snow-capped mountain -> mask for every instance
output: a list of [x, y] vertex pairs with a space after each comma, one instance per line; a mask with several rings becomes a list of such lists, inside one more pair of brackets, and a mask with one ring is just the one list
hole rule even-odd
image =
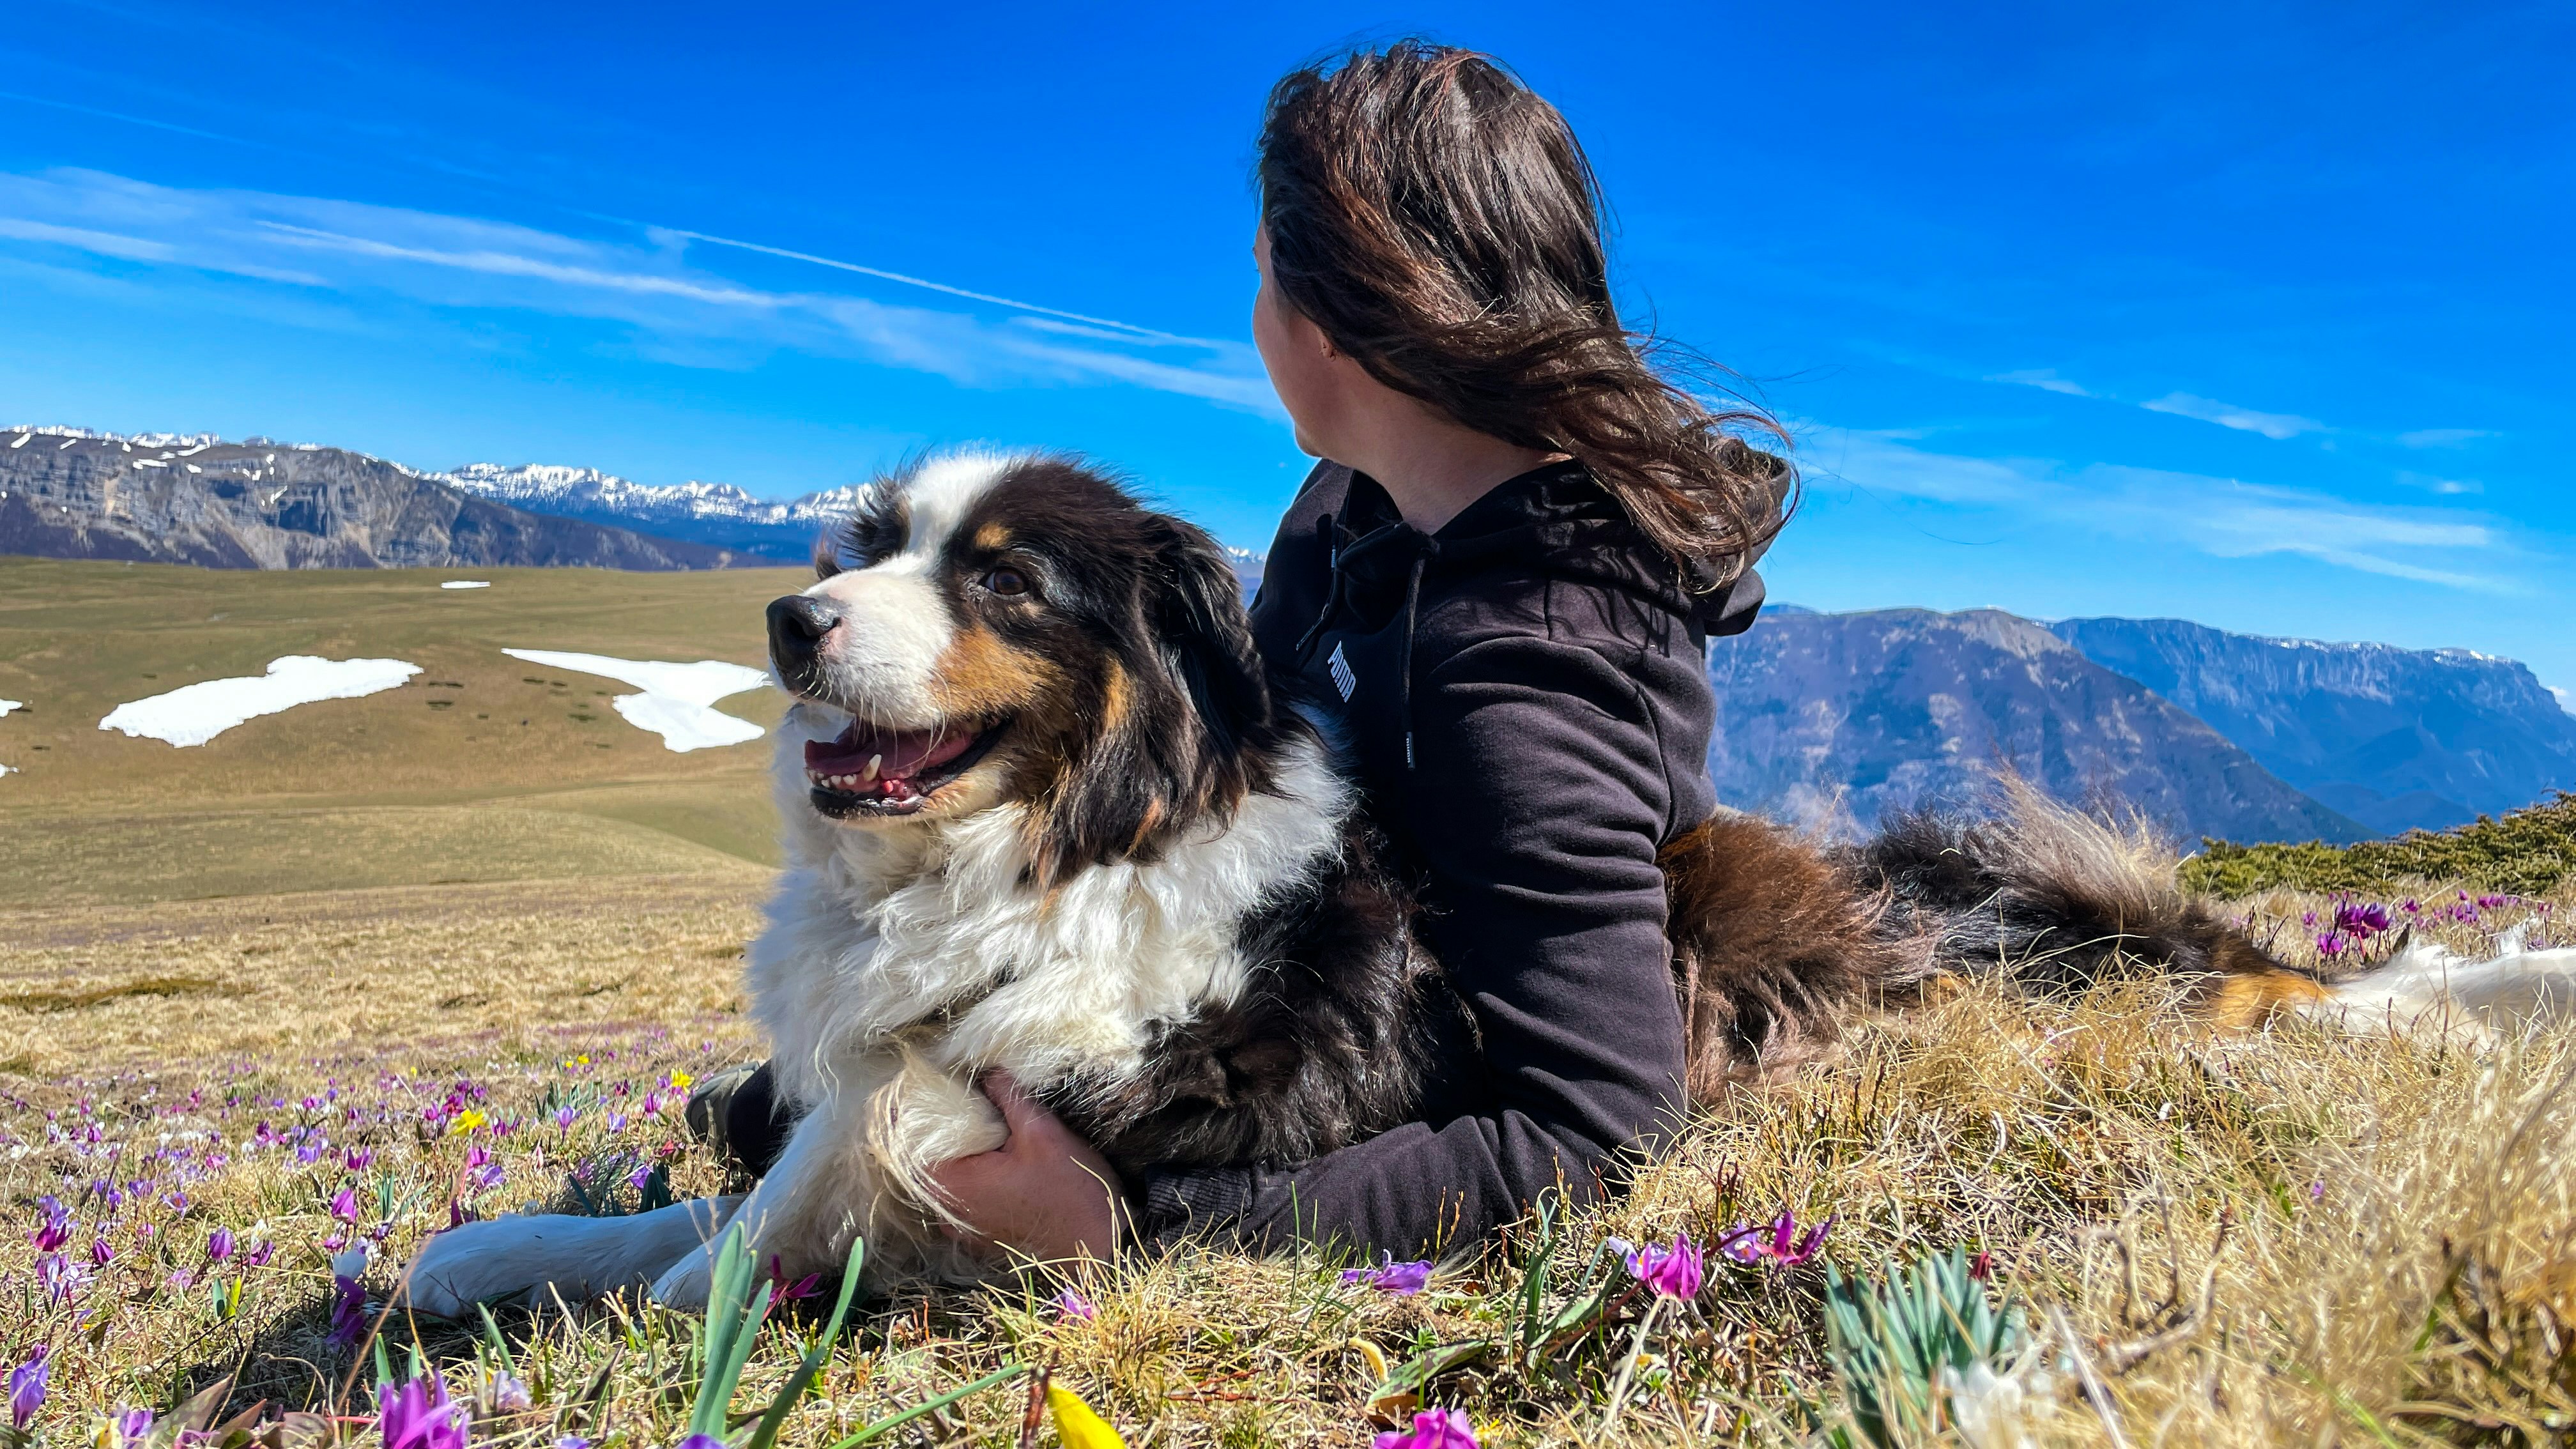
[[413, 566], [582, 566], [645, 570], [719, 568], [746, 563], [738, 551], [657, 537], [616, 524], [550, 515], [469, 494], [403, 465], [348, 450], [251, 438], [233, 444], [210, 434], [119, 434], [58, 426], [26, 425], [0, 430], [0, 553], [191, 564], [222, 569]]
[[460, 491], [535, 513], [569, 518], [720, 547], [792, 564], [810, 558], [816, 538], [851, 507], [856, 488], [847, 486], [813, 492], [785, 502], [759, 499], [735, 485], [694, 481], [673, 485], [647, 485], [587, 467], [470, 463], [435, 478]]
[[[647, 485], [584, 466], [468, 464], [435, 478], [458, 490], [530, 512], [631, 529], [640, 533], [700, 543], [790, 564], [809, 560], [818, 538], [849, 513], [859, 492], [855, 484], [820, 490], [784, 502], [758, 499], [735, 485], [692, 481], [676, 485]], [[1265, 556], [1250, 550], [1228, 547], [1226, 551], [1249, 596], [1259, 585]]]

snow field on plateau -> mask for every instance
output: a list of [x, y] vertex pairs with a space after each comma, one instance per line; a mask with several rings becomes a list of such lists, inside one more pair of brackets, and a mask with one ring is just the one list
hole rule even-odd
[[396, 688], [421, 671], [420, 666], [399, 660], [364, 658], [335, 661], [312, 656], [291, 655], [272, 660], [265, 675], [209, 680], [119, 706], [100, 721], [99, 729], [120, 731], [132, 737], [156, 738], [181, 748], [201, 745], [249, 719], [324, 700], [356, 698]]
[[703, 660], [692, 663], [628, 660], [583, 653], [504, 648], [503, 653], [526, 662], [614, 679], [637, 687], [643, 693], [612, 698], [611, 706], [632, 724], [662, 737], [668, 749], [680, 753], [750, 741], [763, 735], [763, 727], [711, 708], [718, 700], [766, 685], [770, 678], [764, 671], [721, 661]]

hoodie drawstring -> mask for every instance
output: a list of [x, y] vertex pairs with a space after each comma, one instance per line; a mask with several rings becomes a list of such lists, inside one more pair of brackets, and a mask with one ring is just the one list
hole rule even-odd
[[1412, 657], [1418, 617], [1418, 601], [1427, 565], [1440, 549], [1436, 540], [1427, 536], [1422, 538], [1410, 568], [1405, 607], [1405, 626], [1399, 658], [1401, 723], [1403, 728], [1404, 762], [1408, 772], [1415, 768], [1414, 728], [1411, 701], [1413, 676]]
[[1404, 607], [1405, 628], [1399, 647], [1399, 703], [1405, 765], [1409, 771], [1416, 765], [1412, 708], [1412, 659], [1419, 614], [1419, 600], [1427, 567], [1442, 552], [1437, 539], [1409, 529], [1397, 530], [1400, 526], [1380, 529], [1352, 543], [1335, 548], [1327, 557], [1330, 580], [1326, 597], [1316, 617], [1294, 646], [1296, 667], [1303, 669], [1347, 598], [1347, 567], [1357, 555], [1376, 552], [1390, 540], [1410, 534], [1412, 549]]
[[1297, 666], [1302, 668], [1320, 637], [1327, 628], [1343, 598], [1344, 576], [1341, 569], [1342, 552], [1337, 546], [1328, 554], [1328, 570], [1330, 581], [1326, 598], [1314, 621], [1300, 638], [1293, 651]]

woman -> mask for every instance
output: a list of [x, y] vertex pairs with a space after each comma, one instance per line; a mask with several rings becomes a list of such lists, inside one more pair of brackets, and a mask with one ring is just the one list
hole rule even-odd
[[[1012, 1134], [1004, 1148], [944, 1166], [938, 1181], [977, 1234], [1038, 1259], [1111, 1252], [1122, 1240], [1216, 1231], [1257, 1247], [1300, 1237], [1409, 1256], [1486, 1235], [1553, 1187], [1587, 1199], [1613, 1179], [1621, 1150], [1652, 1141], [1679, 1098], [1685, 1036], [1670, 973], [1659, 849], [1714, 808], [1704, 760], [1714, 706], [1703, 663], [1707, 636], [1746, 628], [1762, 600], [1751, 565], [1787, 514], [1786, 467], [1722, 431], [1761, 417], [1712, 413], [1653, 371], [1619, 321], [1608, 289], [1598, 196], [1587, 160], [1561, 116], [1492, 61], [1467, 51], [1407, 42], [1287, 76], [1273, 91], [1260, 144], [1255, 340], [1303, 450], [1321, 460], [1282, 522], [1252, 614], [1263, 655], [1347, 716], [1351, 765], [1394, 863], [1418, 885], [1425, 938], [1471, 1017], [1434, 1054], [1423, 1119], [1307, 1164], [1175, 1172], [1120, 1184], [1099, 1155], [1004, 1078], [986, 1083]], [[756, 1157], [764, 1094], [746, 1092], [730, 1113], [738, 1153]]]

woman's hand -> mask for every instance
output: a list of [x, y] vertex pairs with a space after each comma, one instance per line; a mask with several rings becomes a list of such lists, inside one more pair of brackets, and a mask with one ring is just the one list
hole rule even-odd
[[1023, 1092], [1005, 1071], [987, 1074], [979, 1084], [1004, 1117], [1009, 1137], [998, 1150], [950, 1161], [932, 1172], [933, 1182], [971, 1231], [950, 1233], [967, 1241], [996, 1244], [1038, 1261], [1114, 1256], [1124, 1215], [1122, 1184], [1106, 1160], [1050, 1111]]

